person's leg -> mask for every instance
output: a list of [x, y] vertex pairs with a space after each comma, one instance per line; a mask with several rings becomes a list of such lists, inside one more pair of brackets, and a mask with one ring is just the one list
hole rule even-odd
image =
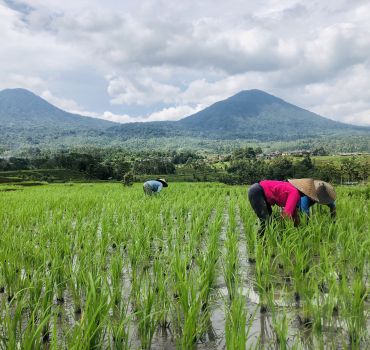
[[248, 197], [251, 205], [253, 209], [260, 221], [260, 227], [258, 231], [259, 237], [263, 237], [264, 233], [272, 212], [271, 206], [266, 202], [265, 195], [262, 187], [257, 183], [251, 186], [248, 192]]

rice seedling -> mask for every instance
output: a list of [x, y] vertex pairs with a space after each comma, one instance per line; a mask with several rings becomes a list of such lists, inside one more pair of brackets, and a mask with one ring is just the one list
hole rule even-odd
[[156, 294], [151, 280], [149, 275], [145, 272], [140, 276], [140, 288], [138, 294], [133, 296], [135, 308], [134, 313], [136, 317], [138, 327], [138, 331], [142, 349], [151, 349], [151, 342], [158, 323], [158, 314], [156, 308], [157, 305], [156, 300]]
[[107, 287], [101, 277], [95, 280], [93, 278], [92, 274], [90, 273], [86, 276], [88, 288], [87, 297], [83, 309], [81, 319], [76, 323], [75, 327], [71, 330], [69, 338], [69, 348], [74, 349], [97, 349], [103, 347], [106, 330], [104, 324], [108, 315], [109, 308]]
[[2, 322], [2, 330], [3, 334], [0, 339], [1, 340], [2, 348], [7, 349], [17, 349], [18, 340], [22, 331], [22, 326], [23, 318], [25, 307], [24, 301], [22, 299], [13, 305], [12, 303], [13, 299], [10, 303], [3, 302], [2, 309], [3, 311], [1, 320]]
[[266, 245], [264, 241], [260, 240], [257, 245], [256, 250], [256, 265], [255, 274], [256, 272], [255, 281], [255, 285], [258, 291], [260, 299], [260, 309], [261, 313], [266, 312], [269, 301], [269, 292], [271, 292], [271, 288], [272, 286], [271, 281], [272, 277], [270, 271], [272, 265], [271, 261], [272, 255], [272, 250], [271, 246]]
[[153, 284], [154, 291], [156, 295], [157, 311], [157, 315], [158, 323], [161, 328], [161, 330], [164, 334], [166, 332], [170, 325], [169, 317], [171, 304], [171, 300], [168, 292], [167, 287], [169, 283], [168, 269], [165, 262], [160, 260], [155, 257], [153, 265]]
[[198, 278], [198, 274], [192, 270], [187, 270], [187, 264], [186, 260], [182, 258], [180, 251], [176, 251], [174, 255], [174, 259], [172, 263], [172, 270], [174, 274], [173, 295], [173, 308], [175, 327], [177, 328], [174, 329], [178, 347], [182, 349], [189, 349], [193, 348], [198, 337], [203, 334], [206, 329], [205, 319], [202, 316], [202, 303], [204, 292]]
[[288, 349], [288, 332], [289, 326], [287, 314], [283, 311], [279, 313], [275, 312], [272, 313], [272, 323], [276, 338], [276, 343], [280, 349], [285, 350], [283, 349]]
[[109, 334], [111, 335], [112, 341], [112, 348], [118, 350], [127, 350], [131, 349], [130, 338], [130, 326], [131, 318], [127, 316], [128, 312], [128, 305], [120, 305], [120, 310], [116, 314], [115, 318], [109, 322], [108, 326], [109, 330]]
[[213, 290], [214, 285], [217, 273], [216, 268], [218, 260], [219, 248], [219, 237], [221, 230], [222, 223], [221, 216], [221, 210], [219, 209], [216, 213], [215, 218], [209, 230], [209, 235], [207, 249], [205, 253], [198, 260], [200, 271], [200, 282], [202, 294], [202, 309], [205, 313], [208, 309], [211, 294]]
[[238, 245], [238, 233], [236, 230], [235, 213], [235, 209], [231, 202], [228, 209], [228, 219], [229, 217], [228, 227], [226, 233], [225, 248], [225, 252], [223, 260], [224, 274], [224, 278], [228, 291], [230, 302], [233, 298], [236, 290], [236, 284], [238, 277], [239, 266]]
[[115, 306], [119, 308], [122, 301], [123, 281], [122, 277], [124, 260], [122, 258], [119, 254], [115, 254], [111, 257], [110, 272], [111, 294], [111, 298]]
[[246, 348], [246, 343], [250, 327], [247, 328], [247, 314], [245, 297], [240, 293], [236, 292], [228, 307], [227, 306], [226, 326], [225, 330], [226, 346], [227, 349], [240, 350]]
[[256, 227], [256, 218], [252, 215], [251, 208], [248, 208], [247, 204], [245, 200], [241, 200], [239, 204], [240, 214], [243, 225], [244, 226], [248, 258], [249, 262], [254, 263], [256, 260], [256, 250], [255, 252], [257, 242]]
[[364, 303], [367, 297], [367, 292], [362, 279], [362, 276], [356, 276], [350, 286], [345, 279], [342, 280], [341, 285], [342, 300], [341, 307], [345, 324], [348, 332], [349, 342], [351, 347], [358, 347], [363, 336], [366, 325], [365, 311], [364, 307], [365, 307]]
[[51, 317], [51, 304], [49, 308], [40, 313], [38, 311], [38, 307], [37, 303], [34, 307], [30, 317], [28, 323], [22, 331], [22, 335], [21, 342], [23, 344], [23, 348], [31, 350], [32, 349], [42, 348], [45, 339], [49, 339], [48, 326], [49, 321]]

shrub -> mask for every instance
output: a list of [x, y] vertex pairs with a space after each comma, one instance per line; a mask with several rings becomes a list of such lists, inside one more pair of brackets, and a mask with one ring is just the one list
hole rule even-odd
[[131, 171], [126, 173], [125, 173], [122, 180], [122, 184], [125, 186], [132, 186], [134, 182], [134, 176], [132, 172]]

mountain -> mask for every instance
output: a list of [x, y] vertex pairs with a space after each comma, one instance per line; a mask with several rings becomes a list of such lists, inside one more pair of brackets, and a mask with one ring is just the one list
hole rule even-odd
[[251, 90], [247, 91], [242, 91], [231, 97], [223, 101], [218, 102], [203, 110], [178, 122], [183, 127], [191, 131], [226, 138], [262, 139], [266, 140], [271, 139], [288, 139], [317, 136], [346, 132], [361, 131], [363, 128], [350, 125], [334, 121], [323, 117], [289, 103], [281, 99], [260, 90]]
[[141, 137], [145, 138], [156, 137], [175, 137], [179, 136], [229, 140], [239, 139], [265, 141], [274, 140], [294, 140], [304, 138], [341, 134], [364, 133], [370, 133], [370, 128], [360, 127], [334, 121], [323, 117], [289, 103], [281, 99], [260, 90], [242, 91], [227, 99], [214, 104], [197, 113], [175, 122], [130, 123], [112, 127], [107, 131], [126, 139], [133, 137]]
[[25, 89], [8, 89], [0, 91], [0, 148], [13, 150], [33, 146], [47, 148], [54, 146], [58, 148], [88, 144], [99, 142], [104, 145], [107, 141], [102, 135], [103, 131], [117, 124], [105, 120], [83, 116], [66, 112], [54, 106], [35, 94]]
[[113, 146], [122, 146], [137, 150], [143, 148], [149, 149], [166, 147], [172, 149], [177, 147], [198, 149], [208, 147], [213, 149], [238, 143], [252, 141], [258, 142], [308, 140], [313, 138], [326, 140], [330, 137], [342, 136], [352, 138], [356, 135], [364, 135], [365, 143], [369, 144], [370, 128], [354, 126], [337, 122], [310, 112], [260, 90], [242, 91], [226, 100], [220, 101], [197, 113], [177, 121], [119, 124], [99, 119], [68, 113], [56, 107], [29, 91], [22, 89], [7, 89], [0, 92], [0, 149], [19, 149], [23, 147], [35, 146], [44, 148], [92, 145], [98, 147]]
[[74, 130], [78, 129], [82, 130], [93, 129], [102, 130], [114, 126], [114, 123], [100, 119], [82, 116], [75, 114], [68, 113], [54, 106], [35, 94], [25, 89], [5, 89], [0, 92], [0, 125], [3, 127], [19, 129], [36, 129], [40, 128], [46, 130], [50, 128], [54, 130], [58, 129], [63, 130]]

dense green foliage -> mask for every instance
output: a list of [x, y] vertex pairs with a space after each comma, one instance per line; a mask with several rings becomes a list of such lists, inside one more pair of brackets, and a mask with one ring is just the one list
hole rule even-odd
[[[0, 304], [0, 348], [12, 349], [66, 348], [71, 349], [139, 349], [162, 348], [193, 349], [196, 343], [207, 348], [238, 350], [248, 348], [368, 348], [369, 297], [369, 213], [367, 209], [370, 187], [338, 188], [337, 221], [333, 224], [324, 208], [315, 208], [310, 222], [295, 228], [288, 222], [274, 221], [268, 229], [264, 243], [256, 239], [256, 218], [247, 201], [247, 187], [212, 184], [183, 184], [171, 184], [157, 196], [145, 197], [141, 186], [124, 187], [120, 184], [64, 184], [19, 189], [16, 185], [1, 187], [0, 206]], [[256, 264], [247, 264], [248, 260], [256, 259]]]
[[61, 169], [68, 170], [72, 172], [80, 172], [82, 177], [88, 179], [98, 179], [105, 180], [110, 179], [121, 180], [125, 173], [132, 172], [136, 175], [140, 175], [161, 174], [161, 175], [172, 174], [176, 173], [176, 166], [182, 166], [185, 173], [198, 173], [202, 174], [207, 171], [207, 167], [202, 156], [198, 154], [188, 151], [184, 152], [139, 152], [133, 153], [120, 150], [111, 150], [91, 148], [82, 148], [68, 151], [48, 152], [35, 152], [25, 154], [21, 157], [0, 158], [0, 171], [7, 172], [29, 170], [45, 170]]
[[370, 157], [339, 157], [325, 158], [322, 162], [319, 157], [312, 159], [308, 154], [297, 157], [287, 156], [257, 157], [258, 152], [249, 146], [248, 148], [238, 149], [226, 158], [229, 162], [227, 169], [227, 174], [221, 175], [220, 180], [228, 184], [251, 184], [264, 179], [286, 180], [290, 178], [316, 178], [335, 183], [352, 182], [367, 181], [370, 174]]
[[[313, 177], [336, 183], [367, 181], [370, 173], [370, 156], [323, 156], [311, 157], [303, 152], [300, 156], [268, 154], [263, 154], [261, 148], [246, 147], [237, 149], [230, 154], [222, 157], [202, 155], [191, 151], [178, 152], [174, 151], [150, 152], [124, 152], [119, 149], [109, 149], [81, 148], [68, 151], [48, 152], [34, 152], [25, 154], [21, 157], [0, 158], [0, 174], [4, 178], [11, 178], [18, 177], [18, 180], [67, 181], [71, 179], [75, 179], [78, 172], [81, 179], [122, 180], [125, 173], [132, 172], [136, 181], [144, 181], [151, 176], [165, 176], [171, 181], [219, 181], [229, 184], [250, 184], [266, 178], [284, 180], [291, 178]], [[51, 174], [57, 169], [66, 171], [60, 177], [56, 177]], [[323, 149], [318, 149], [315, 153], [328, 153]], [[71, 172], [70, 178], [67, 172]]]

